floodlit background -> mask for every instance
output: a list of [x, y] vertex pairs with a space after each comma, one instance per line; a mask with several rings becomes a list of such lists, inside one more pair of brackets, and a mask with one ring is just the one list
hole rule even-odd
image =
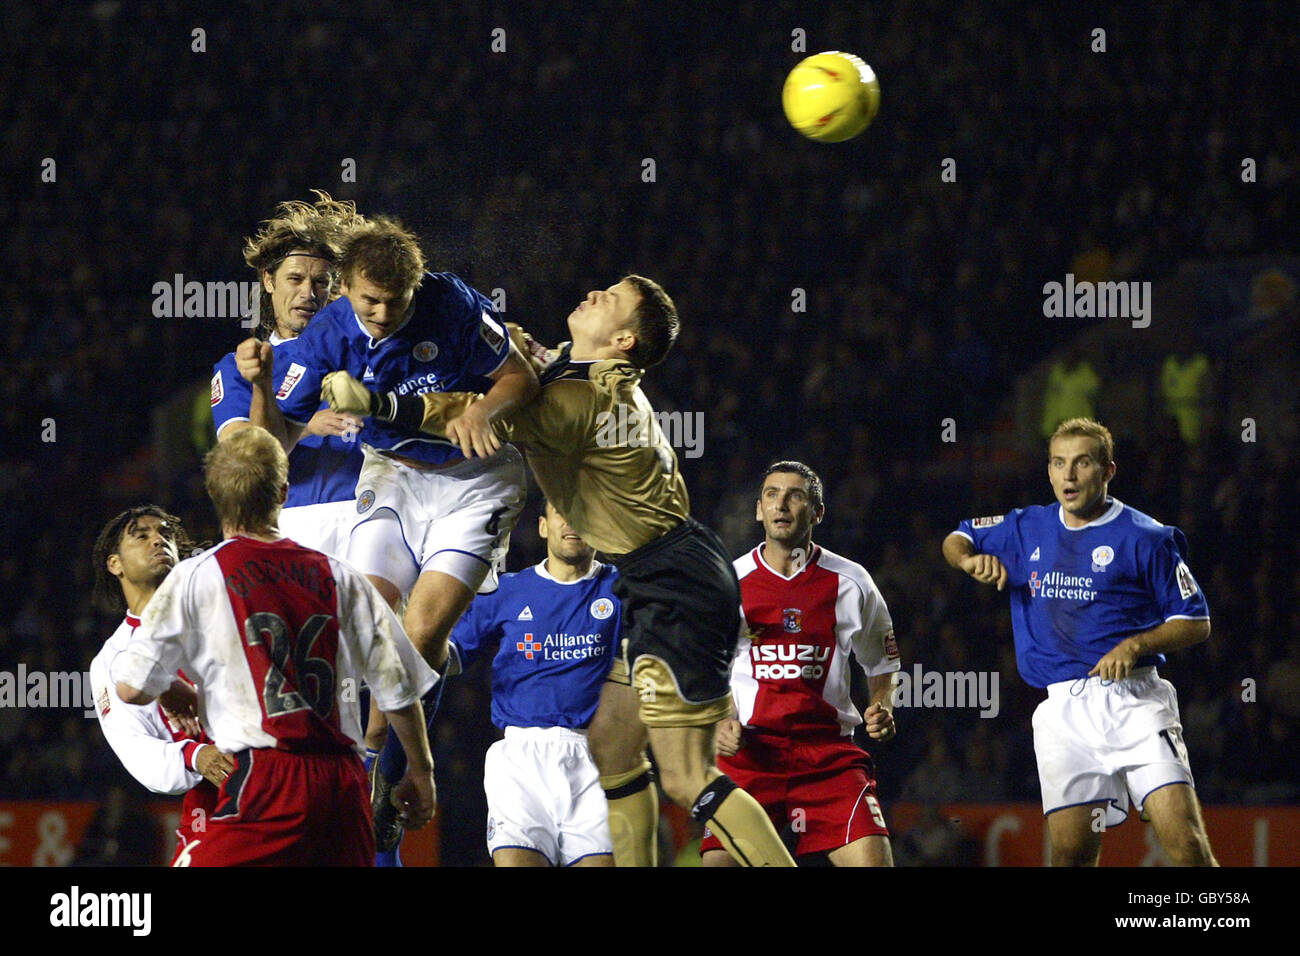
[[[195, 12], [182, 3], [7, 6], [0, 14], [0, 199], [4, 282], [0, 286], [0, 863], [68, 863], [102, 801], [119, 843], [87, 841], [80, 860], [125, 858], [142, 796], [79, 706], [22, 706], [3, 697], [3, 674], [82, 671], [118, 621], [91, 608], [91, 542], [121, 508], [152, 500], [181, 515], [197, 538], [217, 536], [197, 465], [213, 439], [207, 397], [212, 364], [245, 335], [235, 318], [155, 318], [155, 283], [251, 280], [239, 248], [276, 203], [321, 187], [369, 212], [395, 214], [422, 237], [433, 268], [457, 272], [485, 293], [503, 289], [506, 316], [553, 343], [578, 299], [634, 270], [663, 282], [684, 318], [682, 338], [645, 387], [656, 409], [704, 415], [700, 456], [681, 459], [696, 516], [715, 527], [737, 555], [757, 543], [756, 480], [771, 459], [802, 458], [826, 479], [829, 511], [816, 540], [870, 569], [892, 610], [906, 669], [999, 673], [1000, 711], [990, 719], [971, 708], [899, 709], [900, 737], [873, 751], [899, 863], [1041, 861], [1041, 822], [1028, 716], [1041, 695], [1016, 676], [1006, 598], [945, 567], [938, 545], [961, 518], [1051, 500], [1042, 438], [1061, 417], [1094, 411], [1117, 437], [1116, 497], [1184, 530], [1214, 619], [1209, 644], [1174, 656], [1161, 672], [1175, 683], [1212, 842], [1223, 863], [1299, 862], [1300, 560], [1296, 458], [1300, 173], [1293, 95], [1298, 32], [1294, 4], [1190, 2], [1152, 13], [1118, 2], [1057, 16], [1043, 6], [952, 0], [837, 4], [826, 14], [767, 0], [720, 6], [692, 3], [281, 3]], [[493, 739], [482, 668], [451, 684], [436, 729], [442, 863], [485, 864], [482, 754]], [[883, 97], [874, 125], [850, 143], [822, 145], [797, 137], [780, 113], [782, 78], [802, 56], [831, 48], [857, 53], [877, 70]], [[1151, 322], [1045, 316], [1045, 283], [1075, 281], [1151, 282]], [[1106, 843], [1105, 863], [1151, 861], [1140, 823]], [[512, 569], [541, 557], [531, 507], [515, 534]], [[672, 853], [694, 835], [671, 817]]]

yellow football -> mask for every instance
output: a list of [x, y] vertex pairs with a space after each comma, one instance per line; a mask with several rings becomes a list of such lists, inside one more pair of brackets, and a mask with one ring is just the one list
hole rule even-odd
[[795, 66], [785, 81], [782, 97], [783, 109], [790, 124], [802, 135], [821, 142], [840, 142], [858, 135], [866, 129], [878, 111], [880, 96], [879, 85], [873, 69], [854, 54], [832, 51], [810, 56]]

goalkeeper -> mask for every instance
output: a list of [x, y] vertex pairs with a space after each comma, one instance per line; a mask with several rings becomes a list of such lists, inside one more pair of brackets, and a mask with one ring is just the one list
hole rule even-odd
[[[716, 535], [689, 515], [689, 497], [675, 458], [639, 385], [644, 370], [662, 361], [676, 337], [680, 323], [672, 301], [657, 283], [633, 274], [603, 291], [592, 291], [567, 318], [572, 340], [541, 372], [541, 396], [496, 421], [485, 447], [463, 443], [465, 457], [494, 454], [506, 440], [521, 442], [542, 492], [580, 535], [617, 565], [620, 575], [614, 591], [622, 601], [630, 676], [640, 700], [638, 712], [659, 766], [660, 783], [665, 793], [713, 831], [736, 860], [748, 865], [795, 865], [761, 806], [715, 767], [715, 726], [730, 715], [730, 664], [739, 628], [740, 591], [732, 565]], [[322, 395], [335, 410], [376, 417], [410, 431], [446, 435], [446, 424], [482, 397], [471, 393], [435, 392], [406, 396], [372, 393], [348, 373], [336, 372], [322, 382]], [[623, 756], [634, 768], [620, 779], [601, 778], [609, 798], [616, 857], [621, 864], [650, 862], [656, 813], [644, 811], [646, 771], [636, 751]], [[592, 724], [592, 748], [600, 762], [602, 747], [600, 715]], [[631, 687], [621, 696], [606, 692], [601, 708], [625, 706]], [[524, 355], [545, 352], [524, 337]], [[623, 807], [622, 800], [641, 801], [639, 806]], [[632, 427], [609, 428], [611, 420]]]

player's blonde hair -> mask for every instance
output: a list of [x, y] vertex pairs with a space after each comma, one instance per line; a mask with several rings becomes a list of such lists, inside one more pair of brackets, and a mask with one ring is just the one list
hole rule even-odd
[[[256, 235], [245, 239], [243, 253], [246, 264], [256, 271], [260, 280], [265, 272], [273, 273], [283, 260], [294, 253], [303, 253], [326, 260], [330, 269], [330, 298], [336, 294], [339, 274], [337, 267], [346, 237], [365, 223], [365, 218], [356, 212], [355, 202], [334, 200], [328, 193], [320, 190], [310, 190], [316, 197], [316, 202], [288, 201], [278, 204], [271, 219], [264, 220]], [[265, 339], [276, 328], [270, 293], [261, 285], [258, 337]]]
[[288, 478], [288, 458], [280, 444], [269, 432], [258, 426], [250, 426], [239, 431], [213, 448], [204, 459], [205, 486], [222, 526], [250, 532], [265, 533], [276, 526]]
[[1078, 436], [1092, 439], [1095, 444], [1095, 457], [1099, 465], [1105, 468], [1112, 462], [1114, 455], [1114, 441], [1111, 433], [1105, 426], [1090, 418], [1078, 417], [1065, 420], [1058, 425], [1048, 442], [1049, 454], [1052, 441], [1059, 437]]
[[368, 220], [348, 236], [339, 263], [339, 271], [348, 284], [359, 275], [385, 291], [399, 296], [415, 289], [422, 283], [426, 262], [417, 237], [397, 220], [390, 217], [378, 216]]

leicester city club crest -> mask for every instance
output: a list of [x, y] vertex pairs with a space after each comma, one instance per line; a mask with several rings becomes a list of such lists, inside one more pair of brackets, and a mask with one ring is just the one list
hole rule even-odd
[[417, 361], [424, 362], [429, 362], [436, 358], [438, 354], [438, 347], [436, 343], [427, 340], [417, 343], [412, 350], [412, 355]]
[[800, 633], [802, 628], [802, 609], [794, 608], [783, 609], [782, 616], [783, 629], [787, 633]]
[[1113, 562], [1115, 555], [1113, 549], [1108, 546], [1103, 545], [1094, 549], [1092, 553], [1092, 561], [1091, 570], [1094, 572], [1104, 572], [1109, 564]]
[[593, 602], [590, 606], [590, 612], [593, 617], [598, 620], [604, 620], [609, 618], [612, 614], [614, 610], [613, 602], [606, 598], [602, 597]]
[[361, 492], [357, 499], [357, 512], [363, 514], [372, 507], [375, 501], [375, 494], [373, 490], [368, 489]]

